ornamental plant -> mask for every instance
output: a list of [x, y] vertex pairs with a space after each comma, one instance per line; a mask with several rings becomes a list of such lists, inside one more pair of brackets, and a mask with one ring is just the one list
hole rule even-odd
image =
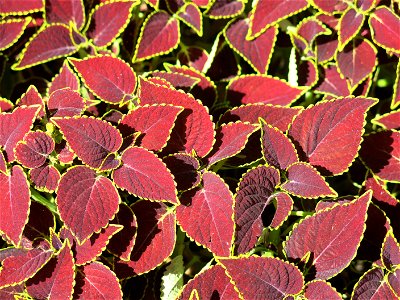
[[0, 4], [0, 265], [0, 299], [376, 299], [395, 299], [400, 297], [400, 205], [398, 198], [400, 177], [400, 33], [399, 2], [394, 0], [219, 0], [132, 0], [33, 0], [27, 1], [3, 0]]

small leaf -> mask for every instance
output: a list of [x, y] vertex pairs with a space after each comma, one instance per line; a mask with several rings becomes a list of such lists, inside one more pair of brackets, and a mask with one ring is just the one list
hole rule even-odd
[[307, 198], [330, 197], [337, 197], [337, 193], [332, 189], [329, 186], [325, 179], [321, 176], [317, 170], [307, 163], [301, 162], [297, 162], [290, 165], [286, 170], [287, 174], [287, 181], [282, 184], [281, 188], [291, 194], [300, 197]]
[[136, 84], [136, 76], [132, 68], [127, 63], [120, 59], [110, 56], [102, 55], [104, 56], [94, 56], [86, 58], [82, 60], [70, 59], [69, 60], [79, 74], [88, 89], [101, 99], [106, 102], [115, 104], [124, 101], [129, 101], [132, 97], [131, 95], [134, 91]]
[[310, 261], [315, 269], [315, 279], [327, 279], [339, 273], [351, 262], [355, 255], [365, 229], [365, 222], [367, 209], [370, 202], [372, 193], [367, 192], [355, 200], [343, 205], [337, 205], [332, 208], [321, 211], [310, 217], [303, 219], [293, 230], [284, 246], [287, 256], [293, 259], [302, 259], [307, 253], [311, 253]]
[[55, 146], [55, 150], [57, 154], [57, 159], [58, 159], [60, 163], [67, 164], [71, 164], [76, 155], [75, 154], [71, 149], [64, 139], [63, 141]]
[[52, 256], [53, 252], [52, 250], [45, 251], [40, 249], [32, 249], [30, 250], [23, 250], [24, 253], [20, 253], [19, 255], [15, 256], [12, 255], [6, 258], [2, 262], [2, 267], [0, 271], [0, 288], [11, 285], [12, 286], [22, 282], [31, 277], [39, 270], [49, 261]]
[[355, 286], [353, 290], [352, 297], [351, 299], [357, 300], [366, 299], [395, 299], [397, 298], [385, 278], [383, 270], [379, 268], [374, 268], [368, 270], [359, 280]]
[[356, 0], [355, 2], [358, 8], [360, 8], [363, 12], [367, 12], [375, 7], [377, 4], [375, 0]]
[[181, 205], [177, 207], [176, 212], [177, 220], [181, 227], [187, 234], [191, 238], [208, 249], [216, 255], [221, 256], [229, 256], [230, 254], [232, 240], [234, 231], [233, 216], [233, 197], [231, 193], [222, 178], [215, 174], [210, 172], [204, 172], [202, 178], [202, 187], [183, 193], [180, 198]]
[[208, 17], [212, 19], [231, 18], [240, 15], [243, 11], [245, 7], [245, 2], [241, 0], [223, 0], [221, 1], [214, 1], [211, 6], [207, 9], [206, 13]]
[[263, 76], [259, 75], [247, 75], [245, 76], [237, 77], [231, 80], [227, 88], [227, 100], [235, 105], [237, 104], [262, 103], [286, 106], [292, 103], [304, 93], [304, 89], [290, 86], [289, 84], [282, 80], [266, 75]]
[[187, 25], [195, 31], [197, 35], [202, 36], [203, 32], [203, 23], [202, 16], [201, 12], [196, 4], [192, 3], [185, 3], [179, 10], [177, 14], [177, 18], [184, 22]]
[[397, 268], [393, 273], [389, 273], [388, 276], [387, 280], [390, 286], [395, 293], [398, 298], [400, 295], [400, 279], [399, 281], [400, 275], [400, 268]]
[[179, 23], [177, 19], [173, 18], [165, 11], [160, 10], [154, 12], [147, 17], [142, 26], [139, 38], [138, 39], [136, 49], [133, 60], [135, 62], [147, 59], [152, 57], [169, 53], [178, 46], [180, 39]]
[[82, 0], [50, 0], [45, 2], [45, 16], [46, 22], [50, 24], [57, 23], [62, 23], [68, 25], [71, 20], [80, 31], [85, 23], [85, 9], [84, 4]]
[[84, 99], [80, 95], [78, 92], [71, 89], [67, 87], [68, 88], [59, 89], [53, 92], [48, 99], [47, 106], [51, 117], [69, 117], [78, 116], [81, 114], [85, 107]]
[[24, 227], [28, 220], [29, 207], [31, 202], [30, 197], [29, 186], [25, 175], [21, 167], [17, 165], [13, 166], [9, 175], [0, 172], [0, 233], [4, 234], [16, 247], [20, 244]]
[[31, 182], [34, 184], [35, 188], [39, 190], [43, 190], [47, 192], [52, 192], [56, 190], [57, 190], [58, 184], [61, 177], [60, 173], [57, 168], [56, 168], [52, 165], [43, 165], [43, 166], [36, 168], [30, 170], [29, 173]]
[[71, 249], [68, 243], [64, 243], [64, 244], [57, 256], [50, 259], [49, 262], [30, 279], [26, 283], [26, 288], [30, 296], [39, 299], [69, 299], [72, 297], [75, 274], [74, 271], [74, 263]]
[[17, 106], [23, 106], [23, 105], [27, 106], [40, 105], [41, 107], [39, 112], [38, 113], [38, 117], [42, 117], [46, 115], [45, 110], [45, 103], [43, 99], [39, 93], [36, 87], [32, 85], [30, 85], [26, 92], [17, 100], [16, 105]]
[[267, 72], [269, 63], [272, 55], [276, 39], [278, 32], [278, 28], [275, 26], [268, 29], [258, 37], [256, 39], [249, 41], [245, 39], [247, 33], [249, 28], [249, 23], [248, 19], [241, 19], [243, 20], [238, 20], [230, 24], [224, 31], [224, 35], [230, 47], [231, 47], [248, 62], [254, 68], [256, 72], [263, 74]]
[[381, 255], [381, 259], [383, 264], [389, 271], [392, 270], [392, 266], [400, 265], [400, 246], [395, 237], [392, 230], [389, 230], [386, 236], [382, 246]]
[[26, 18], [24, 19], [12, 19], [4, 20], [0, 22], [0, 34], [1, 38], [0, 43], [0, 50], [2, 51], [8, 48], [14, 44], [21, 36], [24, 32], [25, 29], [30, 22], [31, 20], [30, 18]]
[[350, 91], [346, 79], [342, 77], [338, 71], [337, 67], [333, 65], [327, 65], [323, 67], [321, 76], [322, 80], [315, 88], [315, 92], [319, 92], [333, 96], [346, 96], [350, 95]]
[[327, 36], [323, 35], [316, 38], [315, 45], [316, 59], [318, 63], [322, 63], [331, 60], [334, 56], [338, 48], [339, 44], [338, 37], [336, 34], [331, 34], [333, 35]]
[[131, 147], [124, 151], [122, 158], [123, 165], [112, 173], [114, 182], [118, 187], [126, 190], [130, 193], [141, 198], [149, 199], [155, 201], [167, 201], [176, 204], [178, 203], [177, 197], [177, 193], [173, 177], [162, 161], [151, 152], [145, 149], [137, 147]]
[[305, 40], [307, 45], [306, 46], [311, 48], [315, 39], [319, 36], [322, 35], [328, 35], [332, 34], [330, 29], [326, 27], [324, 23], [313, 16], [312, 17], [306, 18], [301, 21], [297, 27], [297, 34]]
[[208, 53], [203, 49], [198, 47], [192, 46], [190, 46], [183, 50], [183, 49], [179, 52], [177, 56], [182, 65], [185, 65], [190, 67], [198, 71], [202, 71], [208, 59]]
[[[393, 87], [393, 95], [392, 99], [391, 108], [393, 108], [397, 107], [400, 103], [400, 59], [397, 65], [396, 76], [395, 83]], [[1, 100], [0, 102], [0, 107], [1, 105]]]
[[14, 105], [11, 101], [4, 98], [0, 97], [0, 113], [2, 112], [6, 112], [11, 111], [14, 106]]
[[57, 192], [57, 205], [60, 216], [66, 227], [70, 229], [81, 245], [86, 240], [95, 232], [106, 226], [113, 217], [117, 211], [120, 200], [119, 194], [111, 181], [107, 178], [97, 174], [92, 170], [84, 166], [77, 166], [69, 169], [61, 178]]
[[19, 142], [15, 148], [15, 157], [24, 167], [29, 168], [36, 168], [42, 166], [46, 161], [48, 156], [54, 149], [55, 145], [54, 141], [51, 136], [44, 132], [40, 131], [36, 131], [34, 132], [28, 132], [25, 136], [23, 140]]
[[113, 299], [117, 300], [122, 299], [122, 293], [120, 285], [117, 278], [113, 272], [106, 266], [99, 262], [93, 262], [78, 268], [75, 281], [74, 292], [73, 299]]
[[398, 111], [393, 111], [384, 115], [375, 117], [371, 122], [379, 125], [383, 127], [388, 130], [395, 129], [400, 129], [400, 110], [396, 110]]
[[339, 24], [339, 35], [338, 33], [340, 49], [343, 49], [346, 44], [350, 41], [357, 35], [361, 28], [363, 24], [365, 19], [365, 15], [356, 11], [354, 8], [350, 8], [345, 12], [344, 12], [340, 19]]
[[50, 96], [54, 91], [65, 88], [69, 88], [75, 91], [79, 91], [79, 80], [77, 76], [73, 73], [66, 61], [65, 61], [59, 72], [52, 80], [49, 87], [47, 94]]
[[196, 186], [200, 183], [201, 179], [201, 173], [199, 172], [200, 164], [198, 160], [194, 157], [187, 154], [179, 153], [170, 155], [163, 158], [163, 161], [171, 172], [177, 185], [177, 190], [184, 191], [192, 188]]
[[341, 296], [328, 282], [320, 280], [315, 280], [310, 282], [305, 286], [305, 290], [304, 295], [308, 300], [331, 299], [329, 300], [341, 300], [342, 298]]
[[369, 24], [371, 29], [372, 35], [374, 42], [385, 49], [389, 50], [392, 52], [400, 53], [400, 33], [397, 29], [400, 25], [400, 18], [395, 14], [387, 7], [381, 6], [376, 9], [371, 15], [369, 19]]
[[276, 204], [276, 211], [270, 225], [269, 226], [274, 229], [280, 227], [283, 223], [289, 216], [293, 208], [294, 203], [292, 199], [288, 194], [281, 192], [271, 195], [272, 200], [277, 203]]
[[99, 168], [108, 155], [118, 150], [122, 144], [122, 138], [118, 130], [107, 122], [95, 118], [81, 117], [74, 117], [72, 118], [53, 118], [52, 120], [60, 129], [69, 145], [76, 154], [84, 163], [93, 168]]
[[181, 289], [183, 285], [183, 275], [185, 271], [184, 267], [183, 258], [182, 254], [175, 257], [167, 267], [162, 277], [161, 290], [161, 300], [175, 299]]
[[242, 257], [238, 258], [219, 259], [219, 261], [226, 270], [228, 274], [232, 279], [240, 293], [243, 295], [244, 299], [257, 299], [261, 292], [266, 299], [283, 299], [288, 295], [293, 295], [298, 293], [302, 290], [304, 283], [304, 278], [298, 268], [293, 265], [275, 258], [265, 257]]
[[336, 175], [342, 173], [350, 166], [357, 154], [363, 131], [364, 119], [366, 111], [377, 102], [372, 98], [349, 98], [351, 97], [324, 102], [321, 102], [314, 106], [308, 108], [301, 112], [295, 120], [290, 128], [288, 135], [293, 139], [298, 151], [299, 156], [301, 160], [307, 160], [312, 165], [320, 169], [322, 173], [327, 173]]

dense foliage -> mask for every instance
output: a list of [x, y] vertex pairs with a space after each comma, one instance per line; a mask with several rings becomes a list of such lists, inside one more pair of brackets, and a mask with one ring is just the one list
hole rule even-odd
[[400, 205], [398, 198], [400, 177], [400, 33], [399, 2], [394, 0], [191, 0], [104, 0], [33, 0], [27, 1], [5, 0], [0, 3], [0, 246], [0, 299], [287, 299], [394, 299], [400, 297]]

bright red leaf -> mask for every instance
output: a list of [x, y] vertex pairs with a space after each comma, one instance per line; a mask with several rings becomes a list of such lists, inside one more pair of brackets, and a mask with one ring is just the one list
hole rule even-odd
[[375, 123], [383, 127], [388, 130], [395, 129], [400, 129], [400, 110], [396, 110], [398, 111], [393, 111], [389, 113], [377, 117], [372, 120], [372, 123]]
[[391, 51], [395, 52], [400, 53], [400, 31], [396, 29], [400, 28], [400, 18], [395, 14], [386, 6], [381, 6], [374, 11], [371, 15], [369, 21], [370, 26], [372, 33], [372, 37], [375, 42], [380, 46]]
[[316, 86], [315, 91], [323, 93], [333, 96], [346, 96], [350, 95], [350, 91], [346, 79], [342, 77], [338, 71], [337, 67], [333, 65], [326, 65], [323, 69], [321, 76], [323, 80]]
[[43, 99], [39, 93], [36, 87], [32, 85], [30, 85], [25, 93], [17, 100], [16, 105], [18, 106], [27, 105], [25, 106], [40, 105], [41, 107], [38, 116], [41, 117], [45, 116], [45, 104]]

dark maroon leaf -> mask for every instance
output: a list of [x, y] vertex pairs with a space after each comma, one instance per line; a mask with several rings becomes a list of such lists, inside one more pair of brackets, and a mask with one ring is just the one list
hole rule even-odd
[[278, 259], [269, 257], [241, 257], [237, 258], [220, 259], [219, 261], [226, 270], [228, 274], [232, 279], [240, 293], [243, 295], [244, 299], [257, 299], [260, 295], [261, 291], [263, 295], [263, 299], [283, 299], [288, 295], [293, 295], [298, 293], [302, 290], [304, 283], [304, 278], [298, 268], [293, 265]]
[[26, 288], [30, 296], [31, 296], [37, 299], [68, 299], [72, 297], [75, 274], [74, 271], [74, 263], [71, 250], [69, 244], [65, 243], [56, 257], [51, 258], [45, 266], [30, 279], [26, 283]]
[[258, 36], [262, 33], [268, 28], [283, 19], [287, 17], [297, 13], [307, 8], [308, 4], [306, 0], [287, 0], [283, 1], [279, 0], [259, 0], [256, 4], [251, 13], [250, 18], [250, 28], [247, 36], [251, 39]]
[[25, 168], [36, 168], [42, 166], [46, 161], [48, 156], [54, 149], [55, 145], [54, 141], [51, 136], [44, 132], [40, 131], [33, 132], [28, 132], [25, 136], [23, 140], [19, 142], [15, 148], [15, 156], [18, 162], [22, 164]]
[[121, 59], [115, 57], [102, 55], [104, 56], [93, 56], [82, 60], [72, 59], [68, 59], [77, 71], [88, 89], [101, 99], [106, 102], [113, 103], [117, 103], [130, 100], [136, 85], [136, 75], [131, 67]]
[[65, 61], [63, 65], [60, 70], [60, 71], [52, 80], [49, 87], [48, 93], [49, 97], [54, 91], [65, 88], [69, 88], [75, 91], [79, 91], [79, 82], [78, 78], [72, 71], [69, 66]]
[[2, 1], [0, 4], [0, 14], [2, 15], [13, 14], [17, 14], [22, 15], [39, 11], [43, 9], [44, 7], [43, 3], [44, 4], [42, 0], [33, 0], [29, 1], [23, 0], [14, 0], [10, 1]]
[[229, 25], [224, 31], [225, 38], [231, 47], [240, 55], [258, 72], [264, 75], [267, 71], [274, 47], [275, 42], [278, 32], [277, 26], [271, 27], [254, 40], [248, 41], [245, 38], [249, 28], [249, 23], [248, 19], [240, 19]]
[[2, 151], [0, 151], [0, 172], [3, 172], [1, 173], [7, 174], [7, 163], [5, 159], [4, 155]]
[[96, 47], [105, 47], [112, 43], [115, 38], [122, 33], [128, 24], [131, 14], [132, 8], [138, 3], [134, 1], [108, 1], [100, 4], [93, 9], [90, 14], [88, 28], [86, 32], [87, 37], [91, 39]]
[[82, 161], [89, 166], [95, 168], [99, 168], [110, 153], [117, 151], [122, 146], [122, 139], [121, 135], [117, 129], [105, 121], [96, 118], [80, 117], [75, 117], [71, 118], [53, 118], [52, 120], [60, 129], [71, 148]]
[[345, 171], [351, 164], [357, 154], [363, 131], [365, 113], [370, 107], [376, 103], [376, 100], [371, 98], [351, 98], [349, 97], [320, 103], [301, 112], [294, 121], [289, 131], [289, 136], [293, 139], [298, 151], [301, 160], [309, 160], [310, 164], [318, 168], [321, 172], [333, 174], [339, 174]]
[[196, 4], [192, 3], [185, 3], [179, 10], [177, 14], [177, 18], [183, 22], [191, 28], [198, 34], [196, 35], [202, 36], [203, 32], [203, 24], [202, 15], [200, 10]]
[[111, 109], [102, 116], [102, 119], [110, 123], [115, 126], [117, 126], [123, 117], [124, 115], [121, 111], [113, 109]]
[[359, 8], [365, 12], [366, 12], [373, 8], [377, 5], [377, 1], [373, 0], [356, 0], [356, 2], [355, 2], [358, 8]]
[[134, 247], [129, 262], [120, 261], [116, 263], [115, 270], [119, 278], [129, 277], [142, 274], [148, 272], [161, 264], [171, 255], [175, 245], [176, 233], [176, 223], [175, 214], [172, 210], [168, 210], [166, 205], [162, 203], [146, 201], [137, 202], [131, 206], [133, 212], [137, 219], [137, 225], [140, 230], [138, 230]]
[[389, 273], [388, 275], [388, 279], [387, 280], [390, 286], [395, 293], [397, 297], [400, 297], [400, 268], [398, 267], [393, 273]]
[[4, 112], [11, 111], [14, 106], [14, 105], [11, 101], [4, 98], [0, 97], [0, 112]]
[[346, 96], [350, 95], [350, 91], [345, 78], [342, 78], [336, 66], [332, 65], [328, 65], [323, 68], [321, 76], [322, 80], [316, 87], [315, 91], [327, 94], [333, 96]]
[[235, 226], [235, 238], [234, 242], [235, 246], [235, 253], [239, 254], [247, 252], [254, 247], [258, 238], [261, 234], [264, 226], [262, 218], [262, 214], [266, 207], [272, 199], [272, 197], [270, 198], [274, 191], [276, 186], [280, 183], [280, 176], [278, 171], [274, 167], [260, 166], [247, 172], [241, 179], [235, 198], [234, 214]]
[[310, 18], [303, 19], [297, 28], [297, 34], [301, 37], [306, 41], [308, 47], [311, 47], [316, 37], [320, 35], [327, 35], [331, 34], [331, 30], [327, 28], [323, 22], [314, 17], [310, 17]]
[[322, 299], [339, 300], [343, 298], [341, 296], [328, 282], [320, 280], [310, 281], [305, 287], [305, 289], [304, 296], [309, 300], [317, 300]]
[[349, 8], [341, 17], [339, 23], [339, 28], [338, 33], [340, 48], [343, 49], [346, 44], [357, 35], [361, 28], [363, 24], [365, 19], [365, 15], [356, 11], [354, 8]]
[[202, 178], [202, 187], [183, 193], [180, 198], [181, 205], [177, 207], [176, 212], [177, 220], [181, 227], [187, 234], [191, 238], [208, 249], [217, 256], [229, 256], [231, 251], [231, 245], [234, 232], [233, 215], [233, 197], [229, 189], [221, 177], [211, 172], [204, 172]]
[[284, 81], [267, 75], [262, 76], [260, 75], [247, 75], [245, 76], [237, 77], [231, 80], [227, 88], [227, 100], [233, 104], [238, 104], [261, 103], [279, 105], [285, 106], [290, 104], [293, 102], [303, 94], [305, 90], [298, 87], [293, 87]]
[[393, 234], [393, 230], [389, 230], [385, 238], [384, 242], [382, 246], [381, 259], [384, 266], [389, 270], [391, 270], [393, 266], [400, 265], [400, 246]]
[[371, 199], [372, 193], [368, 192], [348, 204], [333, 206], [335, 207], [321, 211], [310, 217], [304, 219], [299, 224], [292, 232], [289, 238], [285, 244], [285, 249], [287, 256], [293, 259], [301, 259], [310, 252], [310, 261], [315, 269], [315, 279], [327, 279], [337, 274], [347, 266], [355, 256], [358, 247], [363, 235], [367, 209]]
[[315, 49], [317, 60], [318, 63], [322, 63], [331, 60], [334, 56], [338, 48], [339, 43], [338, 38], [339, 37], [335, 34], [328, 36], [323, 35], [316, 38], [316, 43], [315, 41], [316, 46]]
[[374, 133], [365, 137], [361, 147], [360, 154], [362, 159], [365, 163], [378, 177], [384, 180], [399, 182], [400, 180], [400, 132], [394, 131], [381, 131], [383, 132]]
[[13, 166], [9, 175], [0, 172], [0, 233], [2, 234], [16, 246], [20, 244], [24, 227], [28, 220], [29, 207], [31, 203], [28, 182], [24, 173], [21, 167], [17, 165]]
[[197, 47], [190, 47], [183, 49], [179, 52], [177, 56], [182, 65], [186, 65], [198, 71], [202, 71], [208, 59], [208, 54], [204, 49]]
[[208, 17], [213, 19], [230, 18], [240, 15], [243, 11], [245, 6], [244, 2], [240, 0], [222, 0], [220, 1], [214, 1], [212, 5], [207, 9], [206, 13]]
[[3, 300], [15, 300], [15, 295], [19, 295], [24, 292], [25, 288], [24, 284], [19, 284], [19, 285], [4, 287], [6, 288], [0, 288], [0, 298]]
[[284, 221], [288, 218], [293, 208], [293, 200], [288, 194], [281, 192], [271, 195], [272, 200], [276, 203], [276, 211], [270, 225], [270, 227], [275, 229], [281, 226]]
[[69, 117], [78, 116], [81, 114], [85, 107], [84, 99], [80, 95], [78, 92], [71, 89], [67, 87], [68, 88], [59, 89], [53, 92], [48, 99], [47, 106], [51, 117]]
[[60, 142], [62, 143], [56, 144], [55, 148], [56, 154], [57, 152], [57, 157], [60, 163], [64, 164], [68, 164], [72, 163], [75, 156], [75, 154], [71, 149], [68, 144], [64, 141]]
[[374, 11], [369, 18], [369, 22], [372, 34], [372, 37], [376, 44], [390, 51], [400, 53], [400, 33], [398, 29], [400, 25], [400, 18], [395, 14], [386, 6], [381, 6]]
[[298, 80], [298, 84], [301, 86], [305, 86], [312, 87], [318, 82], [319, 78], [318, 69], [317, 65], [314, 61], [313, 59], [309, 58], [307, 59], [303, 59], [299, 61], [297, 66]]
[[160, 10], [161, 11], [156, 11], [149, 15], [142, 26], [140, 35], [138, 39], [133, 61], [138, 61], [147, 59], [156, 56], [169, 53], [178, 46], [180, 39], [179, 23], [177, 19], [171, 17], [167, 12]]
[[80, 31], [85, 23], [85, 11], [84, 2], [81, 0], [50, 0], [46, 1], [45, 8], [45, 16], [46, 22], [50, 24], [57, 23], [62, 23], [68, 25], [71, 20]]
[[60, 216], [66, 227], [70, 229], [79, 242], [82, 243], [90, 237], [95, 232], [106, 226], [113, 217], [117, 211], [120, 200], [119, 194], [111, 181], [107, 178], [101, 175], [97, 175], [94, 171], [84, 166], [77, 166], [69, 169], [61, 178], [57, 192], [57, 205]]
[[236, 300], [240, 299], [238, 294], [234, 287], [234, 285], [230, 282], [230, 278], [226, 275], [224, 269], [219, 265], [215, 265], [204, 271], [198, 274], [190, 281], [185, 285], [179, 296], [179, 300], [189, 299], [195, 289], [198, 293], [198, 299], [212, 299], [214, 295], [219, 295], [221, 300], [225, 299], [228, 300]]
[[196, 186], [200, 183], [201, 179], [201, 175], [199, 171], [200, 164], [198, 160], [194, 157], [190, 155], [181, 153], [170, 155], [163, 158], [163, 161], [171, 172], [177, 185], [177, 190], [184, 191], [192, 188]]
[[0, 43], [0, 50], [2, 51], [13, 45], [21, 36], [30, 21], [29, 17], [25, 19], [11, 19], [5, 20], [0, 22], [0, 34], [1, 38]]
[[175, 72], [157, 71], [155, 71], [150, 74], [154, 77], [157, 77], [162, 78], [166, 80], [171, 83], [174, 88], [178, 89], [182, 89], [186, 91], [186, 92], [192, 89], [196, 84], [200, 82], [200, 79], [188, 75]]
[[393, 299], [397, 298], [396, 296], [390, 287], [387, 281], [384, 277], [384, 273], [382, 269], [378, 268], [372, 268], [367, 271], [360, 279], [355, 286], [352, 295], [352, 299], [356, 300], [367, 299]]
[[376, 117], [372, 120], [372, 122], [381, 126], [388, 130], [395, 129], [400, 129], [400, 110], [396, 110], [398, 111], [393, 111], [384, 115]]

